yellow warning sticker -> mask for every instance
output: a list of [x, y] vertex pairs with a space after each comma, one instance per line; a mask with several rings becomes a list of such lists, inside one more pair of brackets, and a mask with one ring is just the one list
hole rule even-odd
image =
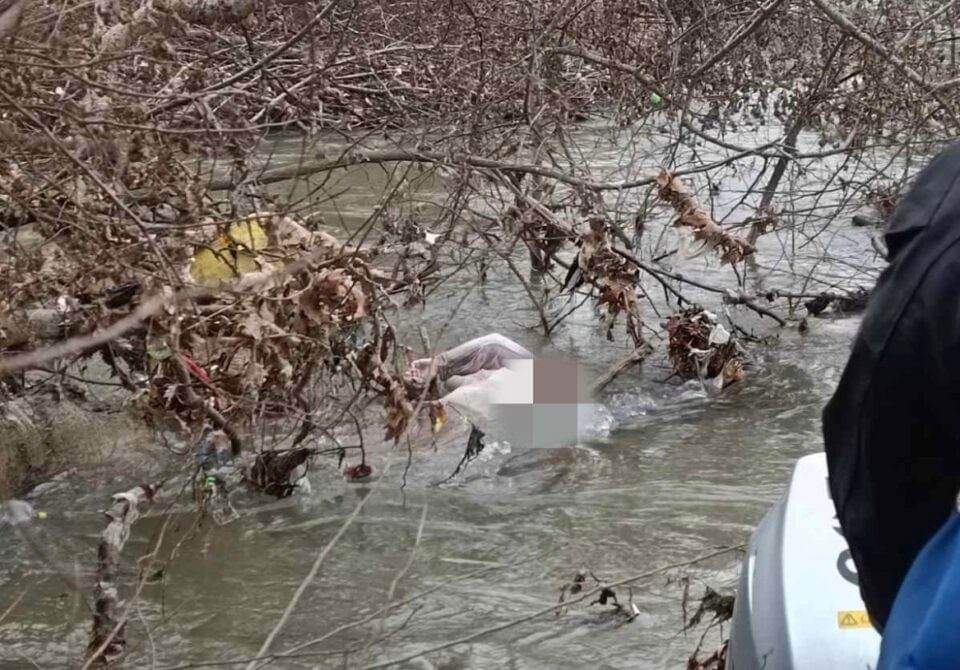
[[837, 615], [838, 627], [841, 629], [871, 628], [872, 626], [869, 616], [866, 611], [838, 611]]

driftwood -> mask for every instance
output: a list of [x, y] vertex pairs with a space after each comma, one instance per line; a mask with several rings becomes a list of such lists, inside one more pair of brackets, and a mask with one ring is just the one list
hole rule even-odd
[[598, 394], [608, 385], [621, 374], [634, 365], [642, 362], [649, 354], [651, 350], [650, 346], [645, 344], [644, 346], [638, 347], [625, 357], [616, 363], [605, 373], [594, 382], [593, 389], [593, 394]]
[[144, 484], [113, 496], [113, 505], [105, 512], [109, 521], [100, 538], [94, 591], [95, 607], [93, 625], [88, 651], [91, 655], [89, 660], [104, 663], [109, 662], [121, 655], [126, 645], [125, 632], [125, 617], [121, 614], [118, 582], [120, 559], [123, 548], [129, 537], [132, 526], [153, 500], [156, 487]]

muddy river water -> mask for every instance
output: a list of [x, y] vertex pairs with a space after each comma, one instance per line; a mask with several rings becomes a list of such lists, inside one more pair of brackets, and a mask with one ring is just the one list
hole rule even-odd
[[[395, 454], [388, 474], [325, 561], [271, 647], [277, 653], [320, 639], [267, 667], [366, 667], [436, 647], [555, 605], [560, 587], [582, 567], [607, 580], [621, 579], [742, 543], [784, 487], [796, 458], [822, 449], [819, 412], [838, 380], [857, 319], [812, 319], [805, 335], [755, 318], [737, 308], [729, 313], [747, 328], [778, 341], [750, 346], [754, 359], [744, 382], [717, 399], [708, 399], [696, 383], [669, 382], [663, 342], [641, 372], [621, 376], [600, 398], [610, 414], [596, 439], [578, 445], [525, 451], [494, 443], [461, 476], [441, 485], [463, 453], [462, 435], [446, 447], [414, 449], [408, 469], [406, 449]], [[311, 471], [311, 492], [277, 504], [266, 498], [242, 501], [240, 519], [224, 526], [208, 526], [182, 544], [160, 578], [145, 586], [129, 626], [130, 667], [247, 667], [216, 664], [254, 656], [321, 550], [373, 484], [346, 483], [331, 464], [320, 464]], [[574, 605], [562, 616], [544, 616], [402, 663], [407, 668], [682, 668], [702, 629], [683, 634], [683, 593], [699, 599], [706, 585], [729, 593], [735, 585], [739, 556], [732, 554], [653, 576], [617, 593], [623, 603], [631, 597], [639, 612], [632, 622], [609, 616], [603, 606]], [[20, 599], [0, 625], [0, 668], [78, 667], [90, 627], [89, 598], [65, 586], [63, 573], [88, 581], [107, 495], [133, 485], [124, 472], [114, 472], [92, 491], [83, 479], [68, 476], [33, 499], [47, 517], [31, 524], [32, 542], [0, 526], [0, 613]], [[494, 263], [482, 288], [468, 272], [444, 285], [424, 308], [405, 310], [399, 318], [406, 325], [423, 325], [433, 338], [449, 344], [496, 330], [541, 354], [576, 359], [599, 374], [625, 353], [624, 341], [607, 342], [588, 304], [547, 340], [539, 334], [527, 294], [506, 266]], [[810, 269], [842, 286], [871, 282], [871, 270], [879, 267], [866, 230], [849, 227], [849, 212], [828, 230], [786, 228], [763, 238], [759, 256], [773, 286], [802, 286]], [[598, 127], [583, 131], [584, 150], [597, 174], [609, 178], [647, 172], [660, 164], [655, 137], [632, 141], [614, 130]], [[329, 192], [350, 188], [324, 213], [329, 226], [350, 228], [370, 213], [384, 173], [372, 168], [339, 175]], [[760, 160], [727, 173], [712, 200], [716, 213], [738, 221], [735, 205], [761, 165]], [[711, 258], [670, 260], [674, 267], [712, 282], [731, 286], [732, 274]], [[162, 521], [150, 517], [137, 525], [125, 555], [138, 556]], [[273, 162], [294, 160], [300, 144], [291, 138], [272, 145]], [[654, 244], [665, 221], [650, 222], [646, 244]], [[668, 229], [660, 241], [660, 250], [676, 246], [676, 233]], [[809, 188], [824, 177], [814, 169], [796, 189]], [[383, 471], [387, 450], [371, 456], [376, 473]], [[722, 314], [716, 297], [691, 294]], [[619, 207], [628, 211], [640, 194], [624, 195]], [[407, 602], [381, 616], [391, 599]], [[646, 305], [646, 316], [654, 326], [660, 318]], [[715, 647], [721, 636], [717, 630], [704, 644]], [[128, 565], [124, 574], [135, 579], [137, 567]], [[184, 510], [181, 532], [193, 518]], [[751, 132], [737, 139], [756, 142]]]

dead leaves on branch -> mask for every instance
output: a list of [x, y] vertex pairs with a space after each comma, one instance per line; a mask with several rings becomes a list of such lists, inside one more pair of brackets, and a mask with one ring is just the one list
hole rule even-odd
[[727, 642], [722, 643], [719, 647], [703, 659], [699, 658], [701, 648], [707, 632], [713, 627], [722, 625], [733, 618], [735, 595], [722, 595], [709, 586], [705, 587], [704, 595], [692, 616], [688, 620], [686, 616], [686, 605], [689, 586], [688, 580], [684, 590], [683, 606], [684, 614], [684, 632], [699, 626], [707, 615], [711, 615], [708, 621], [707, 629], [701, 637], [696, 648], [689, 657], [686, 665], [687, 670], [721, 670], [725, 669], [729, 648]]
[[639, 285], [639, 271], [637, 267], [612, 249], [606, 233], [607, 221], [601, 215], [589, 218], [589, 231], [579, 239], [580, 251], [566, 278], [565, 287], [571, 291], [585, 281], [592, 283], [599, 291], [598, 306], [601, 310], [608, 340], [613, 340], [612, 330], [617, 317], [622, 313], [626, 315], [626, 331], [636, 348], [641, 348], [644, 343], [642, 335], [642, 317], [637, 299], [637, 292]]
[[710, 587], [706, 585], [704, 594], [696, 610], [685, 623], [684, 632], [699, 625], [707, 614], [712, 615], [709, 621], [710, 625], [722, 624], [732, 619], [735, 600], [735, 595], [722, 595]]
[[692, 229], [695, 240], [701, 241], [709, 248], [719, 251], [721, 263], [740, 263], [754, 251], [753, 247], [747, 242], [729, 233], [713, 220], [709, 213], [701, 207], [692, 190], [678, 177], [666, 170], [662, 170], [657, 177], [658, 195], [672, 206], [678, 215], [674, 225]]
[[399, 440], [403, 436], [414, 413], [414, 407], [405, 390], [404, 386], [391, 376], [388, 392], [385, 397], [385, 402], [387, 413], [387, 422], [384, 439], [393, 440]]
[[301, 309], [319, 326], [347, 325], [360, 319], [366, 315], [367, 300], [360, 281], [343, 268], [321, 270], [316, 277], [312, 287], [301, 294], [299, 301]]
[[686, 379], [699, 378], [709, 390], [718, 392], [730, 385], [743, 379], [745, 375], [743, 367], [742, 350], [733, 335], [706, 310], [688, 309], [668, 317], [666, 328], [669, 336], [668, 356], [676, 374]]
[[[301, 391], [319, 375], [346, 375], [373, 394], [387, 397], [389, 437], [401, 435], [411, 413], [399, 375], [387, 362], [396, 355], [396, 339], [391, 328], [381, 328], [384, 310], [393, 306], [389, 295], [402, 287], [386, 273], [374, 267], [367, 252], [344, 247], [328, 234], [309, 230], [292, 218], [260, 213], [230, 224], [220, 237], [199, 246], [185, 273], [192, 280], [219, 289], [201, 304], [163, 315], [152, 324], [148, 351], [177, 352], [188, 357], [203, 374], [189, 367], [192, 391], [233, 421], [253, 422], [255, 412], [280, 413], [299, 404]], [[198, 408], [177, 372], [178, 358], [161, 355], [156, 362], [150, 394], [154, 404], [197, 420]]]

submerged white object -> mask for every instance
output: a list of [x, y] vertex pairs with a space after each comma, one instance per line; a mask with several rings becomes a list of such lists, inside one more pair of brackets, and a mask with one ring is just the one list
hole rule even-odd
[[442, 403], [453, 408], [460, 413], [482, 432], [498, 440], [505, 440], [516, 444], [517, 438], [501, 420], [499, 406], [504, 405], [533, 405], [533, 359], [505, 360], [503, 367], [493, 370], [483, 370], [467, 376], [450, 378], [457, 387], [441, 399]]
[[804, 456], [797, 463], [786, 495], [764, 518], [752, 537], [742, 566], [731, 631], [727, 665], [728, 670], [773, 670], [868, 669], [876, 667], [881, 637], [870, 624], [859, 592], [855, 567], [835, 516], [835, 509], [829, 494], [825, 453]]
[[[470, 371], [480, 363], [498, 367], [446, 378], [446, 386], [453, 389], [440, 399], [441, 403], [460, 413], [475, 427], [493, 440], [507, 442], [515, 447], [546, 448], [571, 445], [602, 434], [601, 424], [607, 420], [600, 407], [583, 393], [583, 377], [574, 366], [562, 362], [536, 361], [521, 346], [495, 334], [472, 341], [467, 349], [458, 348], [444, 354], [444, 365], [456, 370]], [[481, 347], [492, 347], [486, 353]], [[546, 375], [537, 381], [537, 375]]]
[[444, 396], [441, 400], [442, 404], [453, 408], [460, 413], [471, 423], [483, 432], [489, 434], [492, 429], [492, 422], [493, 388], [498, 387], [504, 383], [503, 377], [512, 378], [514, 373], [505, 367], [497, 370], [484, 370], [467, 376], [451, 378], [448, 383], [455, 386], [454, 390]]

